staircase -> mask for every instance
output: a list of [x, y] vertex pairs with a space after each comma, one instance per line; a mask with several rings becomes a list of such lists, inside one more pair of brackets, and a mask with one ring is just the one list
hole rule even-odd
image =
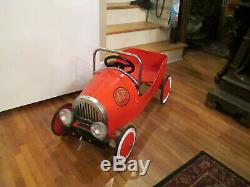
[[130, 0], [107, 0], [106, 31], [106, 47], [112, 49], [121, 49], [129, 47], [134, 47], [157, 52], [163, 53], [168, 55], [168, 63], [179, 61], [182, 59], [183, 50], [186, 44], [181, 43], [171, 44], [169, 43], [170, 33], [170, 29], [164, 29], [159, 25], [152, 23], [146, 23], [146, 10], [140, 8], [134, 5], [130, 5]]

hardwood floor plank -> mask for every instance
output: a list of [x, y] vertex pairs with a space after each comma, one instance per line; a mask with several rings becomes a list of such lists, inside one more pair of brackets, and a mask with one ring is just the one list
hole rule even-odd
[[17, 163], [22, 175], [25, 182], [26, 187], [27, 186], [31, 186], [34, 187], [38, 186], [36, 182], [35, 181], [34, 176], [31, 171], [29, 167], [29, 164], [25, 158], [25, 157], [22, 153], [18, 153], [20, 154], [16, 155], [16, 159]]
[[23, 154], [25, 157], [26, 162], [28, 162], [29, 168], [29, 169], [33, 175], [35, 175], [34, 179], [35, 179], [36, 184], [40, 184], [38, 185], [42, 187], [48, 186], [47, 181], [46, 177], [45, 179], [44, 177], [41, 173], [39, 168], [35, 160], [34, 159], [34, 158], [30, 151], [29, 147], [26, 144], [21, 146], [21, 150]]

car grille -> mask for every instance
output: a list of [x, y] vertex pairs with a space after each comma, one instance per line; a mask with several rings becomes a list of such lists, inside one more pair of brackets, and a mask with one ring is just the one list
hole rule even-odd
[[74, 118], [79, 121], [92, 123], [97, 122], [101, 122], [105, 123], [106, 117], [105, 111], [99, 102], [94, 98], [87, 96], [80, 96], [74, 101], [73, 106], [73, 110]]

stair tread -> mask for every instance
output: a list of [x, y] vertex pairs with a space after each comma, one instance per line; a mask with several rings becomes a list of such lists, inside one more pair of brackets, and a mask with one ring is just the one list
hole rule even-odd
[[112, 25], [107, 25], [107, 35], [123, 33], [130, 32], [145, 30], [154, 29], [160, 28], [161, 26], [157, 24], [152, 23], [140, 22], [137, 22], [133, 23], [118, 24]]
[[149, 51], [159, 52], [163, 52], [170, 51], [178, 49], [187, 47], [187, 44], [179, 42], [177, 43], [171, 43], [168, 41], [158, 41], [160, 42], [156, 42], [144, 44], [141, 45], [131, 46], [133, 48], [138, 48]]
[[107, 3], [107, 10], [122, 9], [128, 9], [135, 8], [139, 8], [139, 6], [135, 5], [130, 5], [130, 3], [129, 2], [126, 2], [122, 3]]
[[[184, 48], [188, 46], [187, 44], [179, 42], [177, 43], [171, 43], [168, 41], [160, 41], [158, 42], [150, 43], [139, 45], [127, 47], [118, 49], [120, 51], [122, 51], [128, 48], [138, 48], [144, 50], [155, 52], [157, 52], [159, 53], [171, 51]], [[106, 52], [104, 56], [106, 57], [107, 56], [112, 54], [115, 55], [115, 54]]]

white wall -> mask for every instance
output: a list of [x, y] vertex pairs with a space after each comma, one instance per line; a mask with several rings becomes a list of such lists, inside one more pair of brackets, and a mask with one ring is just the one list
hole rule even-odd
[[1, 0], [0, 3], [0, 111], [9, 109], [61, 95], [81, 89], [91, 76], [92, 60], [92, 54], [94, 49], [100, 46], [99, 0]]

